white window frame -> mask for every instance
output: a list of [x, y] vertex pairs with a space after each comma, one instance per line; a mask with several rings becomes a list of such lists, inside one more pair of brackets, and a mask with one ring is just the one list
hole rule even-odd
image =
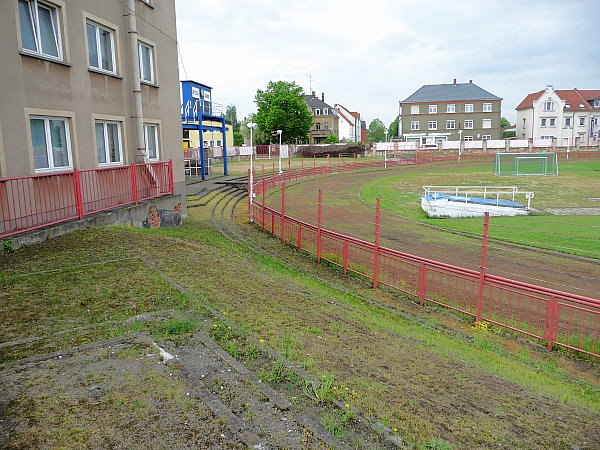
[[[98, 66], [92, 65], [90, 60], [91, 56], [90, 49], [91, 44], [88, 39], [88, 63], [90, 68], [107, 73], [116, 74], [115, 37], [115, 30], [90, 20], [86, 20], [86, 39], [88, 38], [87, 27], [91, 26], [95, 27], [96, 51], [98, 62]], [[102, 67], [103, 51], [100, 38], [100, 30], [108, 32], [110, 36], [110, 60], [112, 65], [112, 69], [107, 69]]]
[[[103, 124], [103, 133], [104, 147], [106, 162], [101, 162], [97, 161], [99, 167], [103, 167], [108, 166], [123, 165], [123, 153], [122, 126], [122, 122], [113, 120], [96, 119], [94, 122], [94, 142], [96, 142], [96, 124]], [[118, 161], [110, 161], [110, 158], [108, 142], [108, 129], [107, 125], [116, 125], [117, 132], [118, 148], [119, 157]], [[96, 159], [98, 150], [96, 146]]]
[[[140, 73], [140, 82], [148, 84], [155, 84], [155, 50], [154, 46], [146, 42], [140, 41], [138, 39], [138, 54]], [[150, 75], [148, 80], [148, 74], [145, 73], [143, 61], [143, 54], [142, 49], [143, 47], [149, 49], [149, 53], [150, 62], [149, 60]]]
[[[36, 0], [18, 0], [19, 5], [25, 3], [30, 15], [26, 18], [21, 17], [20, 5], [19, 8], [19, 25], [21, 33], [21, 47], [24, 52], [34, 55], [39, 55], [48, 58], [58, 60], [63, 60], [62, 38], [60, 14], [60, 6], [52, 3]], [[40, 30], [39, 7], [50, 11], [50, 15], [53, 35], [57, 51], [57, 55], [53, 55], [49, 53], [45, 53], [42, 48], [43, 44]], [[23, 31], [21, 27], [22, 20], [32, 19], [28, 21], [32, 27], [35, 49], [31, 49], [23, 47]]]
[[541, 122], [540, 126], [543, 127], [547, 127], [547, 118], [541, 118]]
[[315, 108], [314, 111], [315, 116], [319, 116], [321, 115], [321, 111], [320, 108]]
[[446, 123], [446, 129], [456, 129], [456, 121], [454, 120], [447, 120]]
[[483, 103], [483, 112], [492, 112], [492, 103]]
[[465, 120], [464, 123], [464, 129], [473, 129], [473, 120]]
[[491, 129], [492, 127], [492, 119], [482, 119], [482, 129]]
[[596, 108], [600, 108], [600, 100], [594, 100], [593, 107]]
[[473, 141], [473, 136], [464, 136], [464, 141]]
[[585, 117], [579, 117], [579, 125], [581, 126], [585, 126]]
[[456, 111], [456, 105], [454, 104], [447, 104], [447, 113], [455, 113]]
[[321, 115], [324, 116], [328, 115], [327, 112], [327, 108], [323, 108], [321, 111]]
[[565, 122], [564, 127], [567, 128], [572, 128], [571, 119], [571, 117], [565, 117]]
[[545, 101], [543, 105], [543, 111], [554, 111], [554, 101], [550, 100], [546, 101]]
[[319, 130], [320, 132], [321, 128], [321, 122], [316, 122], [315, 124], [316, 130]]
[[550, 118], [549, 121], [549, 127], [556, 127], [556, 119], [554, 118]]
[[410, 113], [413, 114], [420, 114], [420, 105], [411, 105], [410, 108], [411, 108]]
[[482, 140], [491, 140], [492, 136], [491, 138], [491, 135], [482, 135]]
[[[69, 124], [70, 120], [68, 117], [53, 116], [33, 115], [33, 114], [29, 116], [29, 129], [31, 137], [32, 147], [33, 164], [35, 173], [45, 173], [69, 170], [73, 170], [73, 162], [71, 148], [70, 128]], [[63, 121], [65, 128], [65, 136], [67, 156], [69, 164], [65, 166], [56, 166], [54, 160], [52, 148], [52, 140], [50, 130], [50, 121], [54, 121]], [[46, 152], [48, 164], [48, 168], [35, 168], [35, 156], [33, 153], [33, 137], [31, 127], [31, 120], [44, 120], [44, 131], [46, 147]]]
[[465, 113], [473, 113], [474, 111], [474, 105], [472, 104], [465, 104]]
[[437, 121], [428, 121], [428, 130], [437, 130]]
[[429, 114], [437, 114], [437, 105], [430, 105], [429, 104], [428, 109]]
[[324, 123], [323, 121], [323, 130], [329, 130], [329, 122], [325, 121]]
[[420, 122], [418, 121], [411, 121], [410, 129], [413, 131], [417, 130], [417, 132], [420, 128]]
[[[158, 124], [154, 123], [143, 123], [144, 133], [144, 139], [146, 154], [149, 160], [154, 161], [158, 161], [160, 157], [159, 133], [158, 128], [159, 128]], [[152, 157], [150, 154], [150, 151], [148, 143], [149, 141], [148, 137], [150, 133], [154, 134], [154, 141], [156, 146], [155, 150], [156, 154]]]

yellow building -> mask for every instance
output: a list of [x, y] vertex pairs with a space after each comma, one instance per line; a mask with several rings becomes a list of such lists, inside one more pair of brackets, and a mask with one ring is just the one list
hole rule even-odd
[[[183, 130], [183, 149], [186, 150], [189, 148], [199, 148], [200, 143], [198, 138], [199, 134], [198, 130]], [[204, 144], [204, 148], [215, 147], [222, 147], [222, 133], [215, 131], [204, 131], [203, 136]], [[226, 147], [233, 147], [234, 140], [233, 137], [233, 126], [228, 122], [226, 122]], [[204, 121], [203, 126], [212, 126], [217, 127], [221, 125], [216, 122]]]

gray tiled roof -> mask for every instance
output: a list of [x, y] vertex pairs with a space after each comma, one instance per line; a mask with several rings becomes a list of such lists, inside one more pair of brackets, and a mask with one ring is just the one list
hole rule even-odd
[[319, 98], [315, 96], [311, 95], [305, 95], [305, 100], [307, 104], [310, 108], [331, 108], [331, 106], [326, 103]]
[[500, 98], [472, 83], [458, 83], [455, 84], [424, 85], [401, 103], [436, 102], [457, 101], [480, 100], [503, 100]]

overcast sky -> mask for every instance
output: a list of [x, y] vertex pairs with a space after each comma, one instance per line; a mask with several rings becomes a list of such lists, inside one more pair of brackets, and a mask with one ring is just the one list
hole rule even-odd
[[269, 81], [294, 81], [308, 93], [312, 75], [312, 88], [319, 96], [324, 91], [327, 104], [339, 103], [351, 110], [360, 112], [366, 123], [378, 117], [387, 125], [398, 115], [398, 102], [406, 98], [423, 85], [469, 81], [502, 98], [502, 114], [512, 122], [516, 119], [515, 107], [528, 94], [551, 84], [557, 89], [600, 89], [600, 0], [370, 0], [305, 0], [301, 1], [247, 0], [209, 2], [196, 0], [176, 0], [178, 35], [183, 65], [180, 60], [180, 78], [198, 81], [213, 87], [213, 102], [236, 105], [239, 120], [255, 110], [254, 97], [257, 89], [265, 89]]

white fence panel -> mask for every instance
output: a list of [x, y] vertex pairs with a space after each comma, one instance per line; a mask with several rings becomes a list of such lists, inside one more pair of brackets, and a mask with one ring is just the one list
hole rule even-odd
[[442, 149], [455, 150], [459, 149], [460, 145], [460, 142], [458, 141], [443, 141], [442, 144]]
[[483, 142], [481, 141], [464, 141], [464, 148], [467, 149], [482, 149], [483, 147]]
[[510, 148], [528, 148], [528, 140], [510, 140]]
[[286, 144], [282, 144], [280, 150], [281, 154], [281, 158], [288, 158], [289, 156], [289, 146]]
[[239, 155], [242, 156], [249, 156], [254, 153], [253, 151], [253, 147], [246, 146], [237, 147], [239, 148]]
[[490, 149], [503, 149], [506, 147], [505, 140], [487, 140], [487, 148]]
[[543, 148], [551, 147], [552, 145], [552, 140], [550, 139], [534, 139], [533, 142], [533, 147], [536, 148], [542, 147]]

